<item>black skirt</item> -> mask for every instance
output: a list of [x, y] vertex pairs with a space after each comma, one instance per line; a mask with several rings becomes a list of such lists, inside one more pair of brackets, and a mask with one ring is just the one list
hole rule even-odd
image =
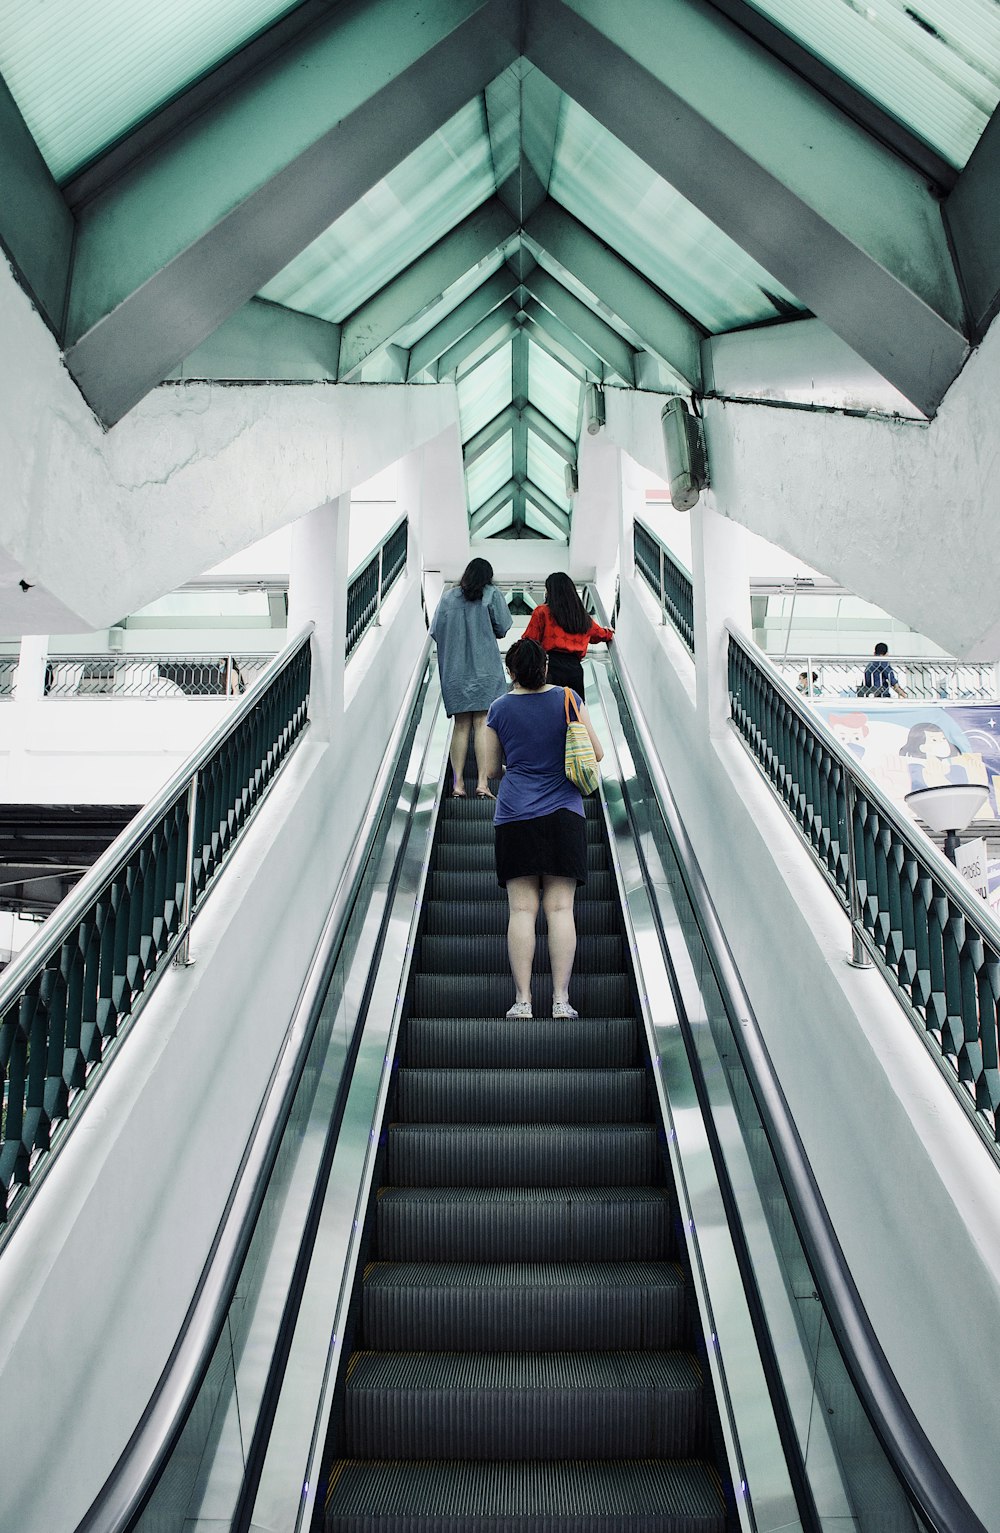
[[498, 883], [504, 887], [510, 878], [547, 875], [576, 879], [577, 886], [586, 883], [587, 867], [585, 818], [569, 809], [560, 809], [551, 814], [535, 818], [508, 822], [495, 827], [495, 851]]
[[582, 663], [581, 656], [562, 650], [554, 649], [547, 652], [548, 666], [547, 679], [550, 684], [561, 686], [569, 686], [575, 690], [583, 700], [585, 696]]

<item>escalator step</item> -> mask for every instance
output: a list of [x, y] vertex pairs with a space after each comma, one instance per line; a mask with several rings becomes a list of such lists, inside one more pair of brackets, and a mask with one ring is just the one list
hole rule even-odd
[[[465, 936], [471, 933], [499, 933], [506, 936], [508, 916], [507, 898], [498, 890], [499, 898], [477, 900], [459, 904], [438, 900], [425, 901], [423, 912], [423, 933], [428, 936]], [[611, 901], [584, 898], [585, 890], [580, 890], [577, 896], [574, 911], [578, 937], [621, 935], [617, 906]], [[545, 931], [545, 917], [540, 911], [536, 929], [540, 933]]]
[[[410, 1010], [414, 1015], [440, 1017], [480, 1016], [498, 1018], [503, 1016], [514, 1000], [514, 985], [510, 974], [418, 974], [412, 978]], [[589, 1018], [628, 1015], [632, 1009], [631, 985], [624, 974], [596, 974], [580, 973], [573, 976], [570, 988], [571, 1002], [582, 1015]], [[536, 1014], [545, 1016], [551, 1013], [552, 993], [551, 977], [541, 973], [533, 979], [533, 998]]]
[[674, 1255], [671, 1191], [664, 1186], [628, 1187], [460, 1187], [438, 1188], [387, 1186], [380, 1189], [376, 1197], [377, 1249], [380, 1260], [404, 1262], [589, 1261], [658, 1261]]
[[363, 1330], [366, 1348], [384, 1350], [476, 1351], [667, 1348], [682, 1345], [685, 1339], [684, 1279], [681, 1268], [675, 1263], [464, 1264], [375, 1263], [366, 1271], [363, 1290]]
[[[484, 852], [480, 866], [462, 871], [433, 870], [427, 880], [425, 898], [463, 905], [482, 899], [496, 899], [506, 910], [507, 903], [505, 890], [497, 884], [492, 856]], [[608, 901], [615, 898], [616, 894], [613, 875], [610, 871], [589, 869], [586, 886], [577, 889], [576, 908], [585, 899]]]
[[505, 1123], [635, 1123], [648, 1114], [646, 1074], [643, 1068], [608, 1069], [480, 1069], [401, 1069], [398, 1073], [397, 1117], [401, 1123]]
[[638, 1058], [639, 1029], [634, 1017], [561, 1019], [542, 1017], [526, 1019], [411, 1016], [403, 1026], [400, 1057], [410, 1067], [547, 1067], [568, 1066], [612, 1068], [634, 1064]]
[[479, 1462], [342, 1461], [333, 1465], [326, 1502], [326, 1533], [725, 1533], [727, 1511], [715, 1468], [699, 1460], [679, 1461], [626, 1460], [615, 1463], [568, 1461]]
[[387, 1136], [386, 1181], [399, 1186], [432, 1187], [541, 1186], [582, 1187], [655, 1185], [663, 1176], [656, 1130], [652, 1125], [515, 1125], [391, 1124]]
[[[494, 826], [491, 819], [457, 818], [446, 818], [438, 822], [436, 833], [436, 845], [459, 844], [470, 846], [484, 846], [492, 850], [494, 843]], [[604, 827], [600, 820], [593, 818], [585, 818], [585, 833], [588, 844], [604, 844]]]
[[[458, 844], [435, 842], [432, 864], [435, 871], [476, 871], [493, 865], [493, 844], [471, 844], [464, 841]], [[587, 869], [596, 871], [607, 868], [607, 850], [603, 842], [587, 843]]]
[[520, 1459], [525, 1457], [606, 1459], [690, 1457], [702, 1447], [704, 1420], [701, 1368], [692, 1353], [659, 1351], [479, 1352], [363, 1352], [355, 1352], [348, 1361], [344, 1402], [343, 1446], [349, 1457], [377, 1456], [389, 1447], [402, 1458]]
[[[477, 934], [470, 925], [462, 935], [423, 936], [416, 945], [415, 963], [424, 972], [456, 975], [475, 974], [479, 975], [500, 974], [510, 975], [506, 933]], [[593, 935], [577, 946], [574, 974], [615, 974], [624, 972], [626, 963], [623, 939], [616, 935]], [[535, 973], [547, 972], [550, 966], [547, 935], [537, 937], [532, 968]]]

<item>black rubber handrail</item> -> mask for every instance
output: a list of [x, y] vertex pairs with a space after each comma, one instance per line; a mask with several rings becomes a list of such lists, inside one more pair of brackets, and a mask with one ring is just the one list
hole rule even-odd
[[[668, 832], [699, 927], [796, 1228], [833, 1333], [862, 1406], [900, 1482], [932, 1533], [988, 1533], [945, 1467], [913, 1411], [881, 1347], [836, 1234], [710, 894], [656, 752], [630, 680], [616, 647], [609, 645], [609, 655], [641, 745], [658, 807]], [[599, 593], [590, 588], [599, 623], [606, 621]]]

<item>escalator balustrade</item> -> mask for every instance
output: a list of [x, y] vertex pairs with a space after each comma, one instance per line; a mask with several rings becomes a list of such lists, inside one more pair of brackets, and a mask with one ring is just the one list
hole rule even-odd
[[542, 914], [533, 983], [535, 1019], [506, 1019], [513, 992], [506, 951], [506, 897], [494, 880], [491, 805], [473, 798], [474, 773], [466, 778], [469, 797], [444, 799], [438, 821], [383, 1147], [368, 1261], [356, 1307], [355, 1333], [334, 1413], [325, 1524], [327, 1533], [435, 1533], [460, 1529], [654, 1533], [723, 1533], [737, 1525], [713, 1455], [714, 1405], [699, 1351], [694, 1306], [655, 1107], [599, 803], [587, 802], [589, 884], [577, 896], [578, 952], [571, 992], [580, 1020], [553, 1020]]

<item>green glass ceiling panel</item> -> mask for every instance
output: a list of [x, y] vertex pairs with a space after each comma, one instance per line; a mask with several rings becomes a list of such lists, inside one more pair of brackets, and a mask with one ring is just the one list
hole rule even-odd
[[737, 244], [567, 96], [562, 110], [549, 194], [712, 334], [803, 311], [803, 306]]
[[457, 385], [462, 442], [468, 441], [512, 402], [512, 345], [508, 343], [479, 365], [472, 368], [459, 377]]
[[512, 436], [510, 431], [479, 457], [465, 473], [469, 504], [473, 511], [491, 498], [512, 476]]
[[[552, 541], [565, 542], [566, 540], [560, 535], [550, 519], [532, 505], [529, 497], [525, 502], [524, 513], [524, 522], [527, 527]], [[530, 486], [526, 493], [530, 498]]]
[[532, 404], [574, 441], [578, 438], [582, 390], [580, 380], [538, 346], [529, 341], [528, 398]]
[[513, 522], [513, 500], [511, 499], [499, 508], [479, 530], [476, 535], [478, 539], [484, 539], [504, 530]]
[[488, 137], [481, 98], [477, 97], [425, 142], [333, 224], [261, 290], [260, 297], [329, 321], [341, 322], [478, 207], [495, 190]]
[[297, 0], [176, 0], [157, 5], [147, 0], [0, 0], [0, 71], [53, 176], [61, 182], [137, 124], [298, 4]]
[[864, 0], [748, 0], [752, 6], [884, 108], [958, 169], [963, 168], [1000, 99], [1000, 7], [995, 0]]
[[570, 506], [566, 493], [564, 460], [530, 429], [527, 435], [527, 471], [529, 480], [552, 501], [563, 509], [569, 512]]
[[407, 350], [413, 346], [464, 301], [477, 291], [479, 287], [499, 270], [505, 261], [505, 251], [500, 249], [445, 290], [440, 299], [397, 333], [396, 342]]

